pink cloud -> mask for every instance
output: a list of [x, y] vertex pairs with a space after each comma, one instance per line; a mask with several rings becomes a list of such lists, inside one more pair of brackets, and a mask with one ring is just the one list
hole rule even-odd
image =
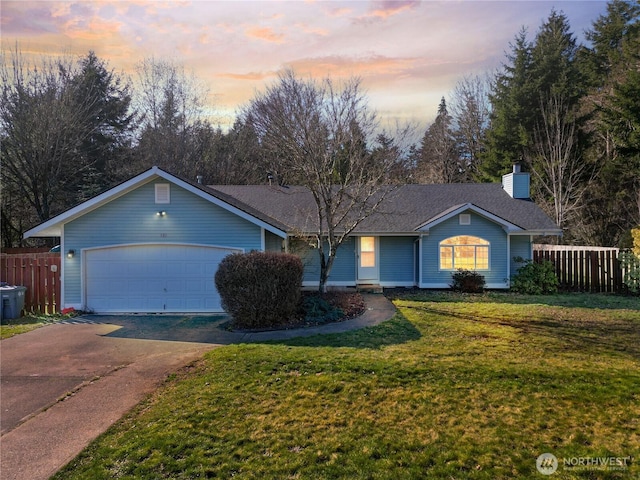
[[313, 77], [323, 77], [329, 75], [338, 77], [351, 76], [353, 75], [365, 77], [384, 76], [393, 75], [395, 76], [402, 75], [414, 68], [417, 60], [413, 58], [392, 58], [379, 55], [373, 55], [359, 58], [336, 55], [319, 57], [295, 60], [287, 63], [287, 66], [292, 68], [299, 73], [305, 75], [310, 75]]
[[272, 43], [276, 43], [280, 44], [284, 43], [284, 34], [276, 33], [273, 29], [266, 27], [256, 27], [258, 26], [245, 29], [245, 34], [249, 37], [265, 41]]
[[333, 17], [339, 17], [346, 16], [352, 13], [353, 10], [350, 8], [343, 7], [341, 8], [335, 8], [328, 11], [329, 15]]
[[121, 30], [122, 23], [118, 21], [110, 21], [95, 17], [85, 20], [76, 17], [67, 21], [64, 25], [64, 34], [71, 39], [86, 40], [111, 39]]
[[305, 33], [322, 36], [328, 36], [330, 32], [326, 29], [322, 28], [312, 27], [305, 23], [296, 23], [295, 26], [303, 32]]
[[236, 73], [228, 72], [224, 73], [220, 73], [216, 75], [217, 77], [226, 78], [237, 80], [260, 81], [273, 77], [278, 73], [270, 70], [266, 72], [258, 72]]
[[402, 1], [388, 0], [378, 2], [374, 2], [373, 7], [370, 11], [356, 18], [354, 23], [371, 23], [375, 21], [383, 20], [419, 6], [420, 2], [419, 0], [406, 0]]
[[374, 9], [369, 15], [382, 18], [386, 18], [397, 14], [408, 9], [412, 9], [421, 3], [417, 0], [409, 0], [401, 1], [389, 0], [385, 0], [387, 1], [377, 2], [379, 7]]

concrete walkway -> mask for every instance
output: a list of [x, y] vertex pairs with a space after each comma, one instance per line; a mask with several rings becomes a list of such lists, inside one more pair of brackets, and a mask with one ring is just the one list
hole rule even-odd
[[273, 340], [284, 340], [304, 336], [344, 332], [381, 323], [394, 315], [395, 307], [382, 295], [364, 295], [367, 310], [361, 317], [336, 324], [291, 330], [250, 333], [228, 332], [218, 327], [223, 319], [211, 322], [180, 316], [105, 317], [93, 316], [81, 317], [72, 322], [51, 325], [0, 342], [0, 431], [0, 479], [5, 480], [46, 480], [77, 455], [92, 441], [159, 386], [169, 374], [198, 359], [206, 352], [222, 345]]

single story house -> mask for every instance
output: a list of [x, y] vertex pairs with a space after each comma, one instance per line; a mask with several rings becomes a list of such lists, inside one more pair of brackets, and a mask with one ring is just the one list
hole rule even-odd
[[[290, 251], [301, 254], [305, 263], [304, 286], [317, 286], [319, 281], [319, 261], [317, 251], [308, 243], [297, 240], [307, 227], [314, 202], [306, 188], [265, 185], [239, 186], [207, 186], [178, 177], [154, 167], [39, 225], [25, 233], [25, 237], [59, 237], [63, 259], [61, 263], [61, 306], [100, 313], [149, 312], [221, 312], [221, 304], [213, 280], [219, 262], [230, 253], [252, 251]], [[514, 171], [504, 176], [502, 184], [402, 185], [388, 195], [378, 211], [360, 224], [338, 251], [328, 284], [335, 286], [379, 285], [385, 287], [448, 288], [453, 270], [461, 268], [477, 270], [485, 276], [488, 288], [507, 288], [516, 269], [513, 257], [532, 258], [533, 236], [560, 235], [561, 231], [538, 206], [529, 199], [529, 175], [514, 165]]]

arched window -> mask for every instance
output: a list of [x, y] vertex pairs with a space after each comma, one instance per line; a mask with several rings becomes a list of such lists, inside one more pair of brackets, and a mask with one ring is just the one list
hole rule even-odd
[[489, 270], [489, 242], [479, 237], [466, 235], [461, 235], [448, 238], [440, 242], [440, 270], [447, 270], [465, 269], [469, 270]]

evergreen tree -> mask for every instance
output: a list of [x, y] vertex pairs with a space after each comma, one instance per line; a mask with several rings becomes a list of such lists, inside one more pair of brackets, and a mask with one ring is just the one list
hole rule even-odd
[[428, 128], [423, 137], [421, 147], [421, 153], [417, 169], [418, 180], [422, 183], [453, 183], [459, 181], [461, 169], [460, 162], [452, 127], [452, 119], [448, 112], [445, 98], [442, 97], [434, 123]]
[[530, 142], [530, 138], [535, 120], [534, 114], [536, 106], [533, 84], [531, 80], [532, 72], [532, 46], [527, 39], [527, 31], [523, 27], [511, 45], [511, 51], [501, 73], [496, 76], [489, 96], [492, 107], [490, 118], [490, 125], [487, 132], [486, 151], [480, 155], [481, 161], [478, 167], [478, 179], [482, 181], [498, 181], [504, 173], [508, 172], [512, 164], [522, 161], [526, 149]]
[[269, 162], [270, 155], [269, 151], [262, 146], [260, 142], [257, 134], [250, 121], [246, 122], [239, 118], [237, 118], [232, 128], [227, 135], [230, 143], [230, 156], [227, 161], [228, 168], [235, 172], [232, 177], [227, 179], [227, 183], [238, 184], [260, 184], [268, 182], [270, 166], [276, 162]]
[[581, 68], [590, 82], [591, 89], [584, 99], [582, 107], [591, 117], [586, 129], [592, 139], [587, 155], [598, 165], [599, 174], [588, 190], [581, 229], [581, 234], [585, 242], [603, 245], [623, 246], [631, 228], [640, 224], [640, 102], [640, 76], [637, 67], [640, 62], [640, 7], [637, 3], [623, 0], [614, 0], [607, 5], [607, 13], [596, 20], [586, 36], [592, 42], [592, 48], [585, 48], [580, 51]]
[[553, 10], [547, 20], [541, 27], [536, 37], [531, 53], [531, 67], [532, 92], [542, 98], [548, 98], [552, 96], [565, 98], [571, 108], [584, 93], [584, 82], [580, 79], [579, 71], [575, 62], [577, 50], [576, 40], [570, 30], [570, 26], [566, 16]]
[[559, 226], [565, 230], [565, 241], [575, 240], [574, 225], [580, 211], [586, 186], [593, 177], [594, 168], [584, 156], [585, 138], [581, 133], [585, 119], [578, 110], [578, 104], [586, 89], [586, 83], [581, 78], [576, 59], [578, 48], [565, 15], [554, 10], [538, 32], [532, 50], [531, 78], [534, 94], [532, 101], [536, 101], [534, 111], [533, 135], [525, 150], [524, 158], [533, 174], [532, 179], [533, 199], [549, 212]]
[[79, 179], [76, 201], [83, 201], [93, 196], [121, 179], [117, 172], [128, 157], [133, 127], [134, 114], [130, 112], [131, 98], [131, 86], [113, 71], [109, 71], [105, 62], [99, 59], [91, 50], [87, 56], [80, 60], [80, 71], [72, 81], [78, 103], [89, 102], [89, 110], [86, 126], [88, 133], [82, 141], [80, 152], [84, 157], [88, 167]]
[[535, 128], [543, 123], [542, 106], [551, 98], [562, 98], [570, 110], [576, 106], [584, 91], [584, 83], [581, 79], [576, 63], [577, 45], [567, 18], [564, 14], [552, 10], [551, 14], [541, 26], [533, 43], [528, 42], [526, 29], [521, 29], [511, 47], [511, 54], [507, 56], [507, 63], [503, 65], [503, 71], [496, 76], [490, 97], [492, 105], [491, 123], [487, 135], [487, 151], [483, 156], [479, 171], [479, 179], [485, 181], [498, 181], [503, 173], [509, 171], [511, 164], [532, 158], [533, 134]]

